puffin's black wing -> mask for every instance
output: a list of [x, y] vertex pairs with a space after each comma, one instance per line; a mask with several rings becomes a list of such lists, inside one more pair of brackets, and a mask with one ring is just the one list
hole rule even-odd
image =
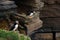
[[11, 31], [15, 28], [16, 23], [10, 28], [10, 32]]

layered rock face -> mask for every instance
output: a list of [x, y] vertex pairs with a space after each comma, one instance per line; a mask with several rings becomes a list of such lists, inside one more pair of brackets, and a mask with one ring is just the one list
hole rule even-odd
[[39, 1], [41, 0], [12, 0], [15, 1], [17, 5], [22, 6], [22, 5], [27, 6], [29, 6], [26, 8], [31, 7], [31, 9], [35, 9], [36, 7], [36, 11], [38, 9], [40, 9], [41, 2]]
[[10, 15], [14, 15], [16, 12], [16, 7], [17, 7], [14, 2], [15, 1], [11, 1], [4, 0], [0, 1], [0, 26], [1, 24], [0, 29], [5, 29], [9, 30], [10, 26], [9, 28], [10, 16]]
[[[9, 20], [9, 17], [12, 17], [16, 15], [18, 16], [18, 19], [17, 20], [20, 20], [20, 17], [21, 15], [20, 14], [24, 15], [23, 14], [26, 15], [27, 18], [27, 17], [29, 22], [28, 25], [26, 25], [28, 30], [28, 34], [33, 32], [33, 31], [39, 28], [42, 27], [42, 21], [39, 19], [39, 14], [40, 12], [39, 11], [40, 8], [42, 8], [42, 5], [44, 3], [40, 2], [40, 0], [37, 1], [37, 0], [33, 0], [33, 1], [32, 0], [31, 1], [28, 1], [28, 0], [24, 2], [24, 0], [21, 0], [21, 3], [20, 2], [17, 2], [20, 3], [19, 5], [19, 9], [18, 9], [19, 13], [17, 14], [17, 12], [15, 8], [16, 8], [16, 6], [15, 3], [13, 1], [2, 0], [0, 4], [0, 11], [1, 11], [0, 16], [2, 20], [2, 18], [4, 19], [6, 17], [6, 18], [8, 21], [11, 21]], [[31, 13], [31, 11], [35, 11], [36, 13], [33, 15], [34, 17], [32, 17], [31, 19], [29, 19], [29, 15], [26, 15], [26, 14], [30, 14]], [[9, 24], [4, 24], [8, 26]], [[12, 19], [12, 20], [15, 20], [15, 18]], [[38, 14], [36, 15], [36, 14]], [[39, 24], [37, 25], [37, 24]], [[41, 5], [40, 4], [41, 4]], [[11, 16], [12, 15], [12, 16]], [[23, 16], [22, 16], [23, 17]], [[24, 16], [25, 17], [25, 16]], [[23, 20], [23, 19], [22, 19]], [[4, 22], [3, 22], [4, 23]], [[8, 28], [9, 28], [9, 27]]]
[[[26, 25], [28, 30], [28, 34], [32, 33], [33, 31], [38, 29], [38, 28], [42, 27], [42, 23], [44, 23], [39, 19], [39, 15], [40, 11], [38, 10], [42, 9], [42, 8], [44, 4], [44, 3], [39, 0], [14, 0], [18, 7], [18, 13], [22, 15], [24, 15], [24, 17], [25, 17], [27, 21], [29, 21], [27, 25]], [[37, 12], [32, 16], [35, 16], [30, 19], [29, 16], [32, 10], [33, 13], [33, 11]], [[37, 15], [36, 16], [36, 14], [37, 14]]]
[[[42, 31], [47, 31], [48, 30], [48, 32], [53, 30], [52, 29], [55, 31], [60, 31], [60, 0], [40, 0], [44, 2], [44, 6], [40, 12], [40, 18], [41, 18], [41, 20], [43, 21], [43, 27], [42, 27]], [[34, 34], [31, 34], [35, 36], [32, 37], [32, 40], [53, 40], [51, 39], [52, 35], [48, 33], [48, 34], [46, 33], [46, 34], [45, 33], [40, 33], [41, 29], [37, 30], [38, 32]], [[56, 40], [60, 40], [59, 36], [60, 37], [60, 35], [59, 35], [60, 33], [58, 33], [56, 34]], [[47, 36], [47, 38], [45, 38]], [[41, 35], [43, 35], [41, 36]], [[40, 30], [40, 31], [39, 31]], [[45, 35], [44, 34], [45, 34]], [[47, 35], [46, 34], [47, 34]], [[40, 35], [40, 36], [39, 35]], [[48, 36], [47, 35], [48, 35]], [[43, 37], [42, 36], [43, 36]], [[33, 38], [34, 37], [34, 38]]]
[[44, 4], [45, 4], [42, 10], [41, 9], [41, 13], [40, 16], [44, 23], [44, 26], [47, 27], [53, 27], [53, 29], [57, 29], [57, 31], [60, 27], [60, 1], [58, 0], [43, 0]]

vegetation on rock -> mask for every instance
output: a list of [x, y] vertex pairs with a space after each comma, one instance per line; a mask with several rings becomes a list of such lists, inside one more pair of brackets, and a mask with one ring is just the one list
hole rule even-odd
[[29, 37], [22, 34], [18, 34], [18, 33], [14, 31], [10, 31], [2, 30], [0, 28], [0, 40], [31, 40]]

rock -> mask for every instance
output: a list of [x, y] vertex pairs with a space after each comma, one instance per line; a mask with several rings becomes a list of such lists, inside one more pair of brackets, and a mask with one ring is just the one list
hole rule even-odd
[[[48, 1], [46, 1], [46, 2], [44, 1], [43, 2], [45, 2], [44, 4], [45, 4], [40, 13], [40, 17], [43, 22], [43, 27], [53, 27], [53, 30], [59, 30], [60, 29], [59, 25], [60, 26], [60, 6], [58, 2], [53, 4], [46, 4], [49, 3], [48, 1], [54, 2], [53, 1], [56, 2], [57, 0], [48, 0]], [[58, 0], [59, 1], [59, 0]]]
[[44, 5], [44, 3], [40, 1], [42, 0], [25, 0], [27, 1], [23, 0], [14, 0], [16, 4], [20, 7], [22, 6], [26, 7], [27, 5], [27, 8], [31, 8], [28, 10], [32, 9], [33, 10], [39, 10], [43, 3]]
[[0, 8], [1, 12], [2, 10], [6, 10], [13, 9], [17, 7], [14, 3], [14, 1], [3, 1], [5, 2], [0, 2]]
[[16, 11], [16, 7], [17, 7], [14, 2], [15, 1], [4, 1], [0, 2], [0, 18], [4, 18], [2, 17], [6, 18], [6, 17], [11, 15], [17, 13]]
[[32, 24], [27, 25], [28, 30], [28, 34], [31, 34], [36, 30], [42, 27], [42, 21], [38, 19], [35, 19], [35, 22], [30, 23]]
[[39, 19], [39, 13], [35, 13], [34, 17], [33, 17], [29, 20], [27, 20], [31, 22], [28, 22], [28, 25], [26, 25], [28, 29], [28, 34], [32, 34], [34, 30], [36, 30], [42, 27], [43, 22]]
[[15, 1], [1, 1], [0, 4], [0, 22], [1, 20], [0, 26], [1, 24], [0, 28], [2, 29], [6, 29], [6, 27], [8, 31], [10, 27], [10, 25], [9, 27], [11, 19], [9, 18], [11, 18], [10, 15], [15, 15], [16, 12], [17, 14], [16, 7], [17, 7], [14, 2]]
[[[38, 11], [39, 9], [43, 7], [44, 3], [39, 0], [33, 0], [33, 1], [31, 0], [31, 1], [29, 1], [28, 0], [24, 2], [24, 0], [23, 1], [21, 0], [22, 1], [22, 3], [18, 2], [22, 5], [24, 4], [23, 8], [21, 5], [20, 7], [22, 7], [22, 9], [19, 9], [23, 11], [22, 9], [24, 9], [24, 11], [26, 11], [27, 13], [29, 12], [27, 12], [29, 10], [29, 11]], [[15, 16], [17, 13], [15, 9], [16, 8], [16, 6], [13, 1], [4, 1], [0, 3], [0, 10], [3, 12], [4, 12], [4, 15], [6, 15], [7, 14], [8, 16], [7, 17], [9, 17], [10, 15]], [[29, 25], [26, 25], [28, 29], [28, 34], [31, 33], [35, 30], [39, 28], [42, 27], [42, 21], [39, 19], [39, 16], [36, 16], [35, 14], [34, 18], [31, 19], [32, 22], [29, 22]], [[39, 12], [36, 13], [34, 13], [39, 15]], [[12, 19], [14, 20], [16, 19], [18, 20], [17, 18]], [[30, 9], [30, 7], [32, 8]], [[30, 21], [30, 20], [27, 20]], [[32, 31], [31, 28], [32, 28]], [[41, 4], [41, 5], [40, 5]], [[26, 6], [27, 6], [27, 7]], [[26, 7], [26, 8], [25, 8]], [[24, 9], [25, 8], [25, 9]], [[29, 9], [28, 8], [29, 8]], [[28, 10], [27, 10], [28, 9]], [[16, 13], [16, 14], [15, 13]], [[15, 15], [14, 15], [15, 14]], [[17, 15], [18, 16], [18, 15]], [[37, 25], [38, 24], [38, 25]]]
[[[44, 6], [42, 9], [40, 13], [40, 17], [43, 22], [43, 28], [42, 29], [44, 28], [45, 30], [47, 28], [50, 27], [50, 29], [52, 29], [51, 31], [54, 30], [56, 32], [60, 31], [60, 5], [59, 4], [60, 4], [60, 0], [43, 0], [43, 1], [45, 5]], [[59, 35], [60, 33], [56, 33], [56, 40], [59, 40], [60, 38], [59, 37], [60, 37], [60, 35]], [[41, 39], [40, 37], [42, 36], [39, 37], [39, 36], [37, 37], [37, 39], [39, 38], [39, 39]], [[41, 31], [37, 30], [38, 31], [38, 33]], [[45, 40], [45, 38], [41, 40]], [[46, 27], [45, 29], [44, 27]], [[41, 34], [44, 35], [44, 34]], [[38, 35], [38, 34], [36, 33]], [[49, 29], [48, 29], [49, 30]], [[35, 37], [36, 37], [36, 36]], [[48, 38], [48, 37], [47, 37]], [[51, 39], [51, 38], [50, 38]], [[47, 40], [47, 39], [46, 40]]]

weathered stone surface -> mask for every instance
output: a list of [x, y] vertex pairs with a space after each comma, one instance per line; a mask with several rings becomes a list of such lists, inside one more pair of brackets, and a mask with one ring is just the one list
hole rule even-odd
[[[29, 0], [27, 0], [27, 2], [25, 1], [22, 5], [24, 4], [24, 5], [27, 5], [27, 7], [26, 6], [19, 6], [22, 7], [20, 10], [22, 10], [23, 13], [23, 10], [22, 9], [24, 9], [24, 11], [26, 11], [28, 13], [26, 9], [27, 8], [30, 12], [32, 9], [33, 11], [39, 10], [40, 9], [40, 7], [44, 6], [42, 4], [44, 3], [40, 2], [40, 0], [34, 0], [33, 1], [31, 0], [31, 2]], [[30, 33], [39, 28], [42, 27], [42, 21], [39, 19], [39, 16], [37, 16], [31, 19], [32, 21], [31, 23], [29, 23], [29, 25], [27, 25], [27, 28], [28, 28], [28, 33]], [[13, 13], [15, 13], [15, 10], [12, 9], [15, 8], [16, 5], [14, 5], [14, 2], [11, 3], [12, 2], [6, 1], [1, 3], [1, 8], [0, 8], [1, 10], [8, 10], [7, 13], [11, 13], [11, 11], [13, 11]], [[30, 10], [30, 6], [31, 6], [31, 10]], [[24, 3], [27, 3], [27, 4], [24, 4]], [[35, 13], [39, 15], [38, 13]], [[2, 7], [3, 9], [1, 9]], [[9, 10], [10, 8], [11, 10]], [[28, 4], [30, 4], [28, 5]], [[5, 12], [6, 13], [6, 11]], [[22, 1], [22, 0], [21, 0]], [[42, 3], [42, 4], [41, 4]], [[40, 5], [41, 4], [41, 5]], [[42, 5], [42, 6], [41, 5]], [[23, 7], [24, 7], [24, 8]], [[26, 8], [25, 8], [26, 7]], [[25, 8], [25, 9], [24, 8]], [[29, 8], [29, 9], [28, 8]], [[37, 17], [37, 18], [36, 18]]]
[[33, 34], [32, 34], [31, 38], [32, 36], [32, 40], [53, 40], [53, 36], [52, 33], [35, 33]]
[[[43, 27], [50, 27], [51, 28], [52, 26], [53, 30], [58, 31], [60, 31], [60, 5], [59, 4], [60, 0], [58, 3], [58, 0], [47, 0], [49, 1], [44, 1], [45, 3], [45, 5], [41, 11], [40, 15], [41, 19], [43, 22]], [[59, 40], [60, 34], [59, 36], [60, 32], [59, 34], [57, 32], [56, 39]], [[48, 30], [49, 30], [49, 29], [48, 28]]]
[[49, 2], [48, 1], [54, 2], [52, 1], [56, 2], [56, 0], [49, 0], [45, 2], [44, 0], [45, 4], [45, 5], [41, 11], [40, 15], [41, 19], [43, 22], [45, 27], [53, 27], [54, 31], [55, 30], [57, 29], [57, 31], [60, 27], [59, 28], [60, 24], [60, 6], [58, 2], [57, 3], [49, 4], [48, 5]]
[[5, 2], [0, 2], [0, 10], [2, 11], [3, 10], [7, 10], [12, 9], [17, 7], [14, 3], [14, 1], [3, 1]]
[[38, 18], [34, 19], [34, 17], [30, 23], [29, 21], [29, 24], [27, 26], [28, 30], [28, 34], [32, 34], [34, 30], [36, 30], [42, 27], [43, 22]]
[[33, 10], [39, 10], [41, 8], [42, 4], [45, 4], [39, 0], [14, 0], [12, 1], [16, 1], [15, 2], [18, 6], [22, 6], [26, 7], [26, 6]]
[[[23, 15], [28, 14], [29, 14], [32, 13], [29, 11], [36, 11], [37, 9], [37, 11], [41, 9], [44, 5], [44, 3], [39, 0], [29, 0], [31, 1], [27, 0], [17, 0], [19, 1], [15, 0], [19, 7], [18, 10], [20, 15], [21, 14], [25, 14]], [[35, 16], [35, 17], [30, 20], [32, 21], [28, 20], [29, 21], [31, 21], [27, 24], [29, 25], [26, 25], [28, 29], [28, 34], [32, 33], [33, 31], [41, 27], [42, 27], [42, 22], [39, 18], [39, 16]], [[40, 15], [37, 13], [36, 13], [36, 14]], [[28, 15], [25, 16], [28, 17]], [[37, 17], [37, 18], [36, 19], [36, 17]], [[30, 12], [30, 13], [29, 13], [29, 12]]]
[[44, 2], [49, 4], [60, 3], [60, 0], [41, 0]]
[[45, 7], [43, 7], [43, 9], [41, 11], [40, 17], [60, 17], [60, 10], [59, 12], [60, 8], [60, 5], [59, 4], [55, 4], [53, 5], [45, 5]]
[[11, 20], [10, 17], [10, 15], [13, 15], [18, 12], [16, 12], [16, 7], [17, 7], [14, 2], [15, 1], [1, 1], [0, 4], [0, 28], [2, 29], [6, 29], [6, 27], [8, 31], [10, 27], [9, 25], [11, 24], [9, 24]]

